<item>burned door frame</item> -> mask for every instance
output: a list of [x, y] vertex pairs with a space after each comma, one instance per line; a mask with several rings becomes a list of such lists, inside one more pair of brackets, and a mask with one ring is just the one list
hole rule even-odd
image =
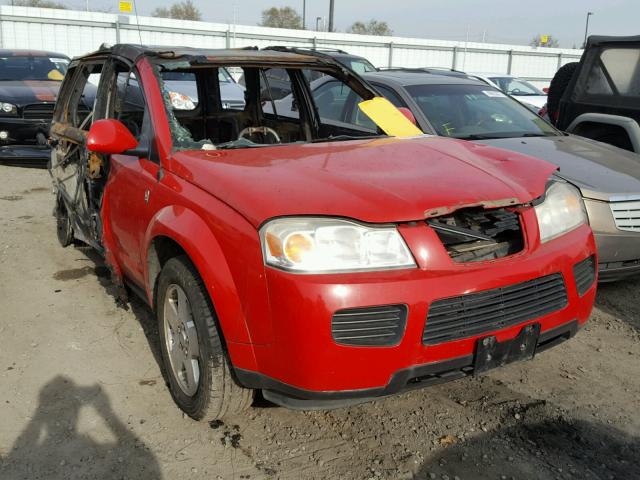
[[[51, 141], [55, 147], [52, 153], [50, 170], [57, 196], [56, 216], [63, 210], [69, 219], [72, 232], [74, 237], [90, 245], [103, 255], [101, 211], [102, 205], [102, 194], [109, 170], [109, 164], [102, 161], [100, 157], [86, 149], [86, 140], [93, 121], [104, 118], [108, 110], [112, 95], [109, 79], [114, 76], [113, 59], [105, 55], [80, 62], [72, 62], [69, 71], [70, 75], [62, 87], [59, 99], [62, 100], [56, 106], [50, 133]], [[91, 74], [96, 72], [96, 66], [99, 66], [100, 79], [96, 91], [96, 95], [86, 117], [78, 119], [78, 107], [81, 102]]]

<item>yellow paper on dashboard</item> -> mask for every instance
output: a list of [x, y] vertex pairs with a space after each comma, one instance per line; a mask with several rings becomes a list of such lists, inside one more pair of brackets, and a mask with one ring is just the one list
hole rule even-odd
[[424, 134], [424, 133], [406, 117], [389, 101], [385, 98], [381, 97], [377, 97], [359, 103], [359, 108], [379, 127], [389, 136], [400, 137], [410, 137]]

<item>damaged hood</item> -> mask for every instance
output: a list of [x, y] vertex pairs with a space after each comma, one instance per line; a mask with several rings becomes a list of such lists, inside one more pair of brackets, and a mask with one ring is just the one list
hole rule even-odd
[[467, 142], [435, 137], [420, 137], [409, 139], [384, 138], [380, 139], [263, 147], [229, 150], [176, 152], [168, 165], [173, 172], [212, 194], [235, 209], [256, 226], [273, 217], [289, 215], [324, 215], [346, 217], [373, 223], [409, 221], [439, 215], [467, 206], [477, 205], [494, 206], [526, 203], [542, 195], [547, 181], [556, 168], [549, 163], [512, 152]]
[[559, 167], [558, 175], [578, 187], [585, 198], [606, 201], [615, 196], [640, 195], [640, 155], [589, 139], [573, 135], [563, 136], [535, 137], [481, 140], [480, 143], [511, 150], [545, 160]]
[[31, 103], [48, 102], [55, 102], [61, 83], [60, 81], [40, 80], [26, 80], [22, 81], [0, 81], [0, 101], [12, 103], [18, 105], [23, 105]]

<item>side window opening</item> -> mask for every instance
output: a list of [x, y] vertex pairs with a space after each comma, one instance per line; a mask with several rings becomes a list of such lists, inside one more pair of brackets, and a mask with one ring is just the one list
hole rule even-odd
[[80, 71], [71, 95], [67, 112], [62, 116], [62, 120], [74, 127], [83, 130], [88, 131], [93, 120], [98, 88], [103, 68], [103, 63], [94, 63], [92, 64], [86, 64], [80, 67]]
[[122, 122], [129, 130], [136, 139], [139, 141], [144, 130], [144, 124], [147, 119], [147, 114], [146, 105], [143, 92], [136, 73], [127, 69], [116, 73], [116, 85], [113, 106], [113, 111], [110, 116]]

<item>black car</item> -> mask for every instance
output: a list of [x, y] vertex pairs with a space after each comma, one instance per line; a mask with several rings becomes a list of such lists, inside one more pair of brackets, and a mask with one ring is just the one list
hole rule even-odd
[[309, 51], [326, 55], [332, 58], [353, 71], [359, 74], [367, 73], [377, 71], [377, 68], [365, 58], [357, 55], [351, 54], [343, 50], [338, 49], [320, 48], [297, 48], [302, 52]]
[[[308, 48], [300, 47], [293, 49], [288, 49], [288, 47], [269, 47], [270, 49], [288, 51], [294, 51], [297, 53], [303, 53], [312, 52], [316, 55], [323, 55], [337, 61], [351, 70], [359, 74], [373, 72], [377, 71], [376, 67], [371, 64], [366, 58], [338, 49]], [[272, 68], [264, 76], [261, 80], [263, 87], [263, 92], [267, 92], [271, 100], [278, 100], [283, 98], [291, 93], [290, 86], [289, 76], [285, 69]], [[305, 72], [308, 81], [312, 82], [323, 75], [319, 72], [316, 71], [312, 72]], [[244, 75], [237, 82], [244, 86]]]
[[63, 54], [44, 51], [22, 50], [0, 50], [0, 162], [20, 164], [34, 162], [45, 163], [49, 157], [47, 142], [49, 127], [57, 94], [67, 69], [69, 58]]
[[605, 36], [590, 36], [580, 61], [563, 65], [556, 74], [550, 85], [548, 95], [547, 112], [552, 123], [562, 130], [603, 142], [640, 154], [640, 36], [615, 37]]

